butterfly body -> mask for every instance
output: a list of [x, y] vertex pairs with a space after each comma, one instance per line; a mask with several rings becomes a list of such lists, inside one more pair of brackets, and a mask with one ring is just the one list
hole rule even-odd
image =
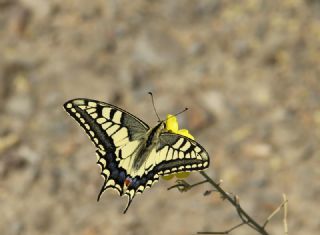
[[150, 187], [159, 180], [159, 175], [168, 175], [174, 173], [188, 171], [198, 171], [207, 168], [209, 164], [209, 158], [207, 153], [203, 147], [193, 140], [181, 135], [171, 133], [166, 129], [166, 125], [164, 121], [160, 121], [155, 127], [151, 128], [141, 120], [124, 110], [116, 106], [95, 100], [78, 98], [67, 102], [63, 105], [66, 110], [85, 130], [97, 148], [97, 164], [101, 166], [101, 174], [105, 180], [98, 197], [98, 201], [103, 192], [108, 188], [112, 188], [119, 192], [120, 195], [127, 195], [129, 198], [125, 213], [136, 193], [142, 193], [146, 188]]
[[142, 138], [140, 140], [141, 145], [139, 146], [138, 146], [135, 157], [133, 161], [132, 169], [136, 172], [138, 172], [151, 154], [152, 151], [156, 146], [158, 142], [160, 134], [164, 131], [165, 126], [164, 122], [161, 122], [153, 128], [148, 131], [146, 135]]

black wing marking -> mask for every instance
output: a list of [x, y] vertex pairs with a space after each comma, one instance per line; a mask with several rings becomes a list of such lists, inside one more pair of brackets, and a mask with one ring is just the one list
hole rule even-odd
[[[115, 189], [119, 194], [120, 196], [127, 195], [128, 197], [128, 203], [124, 212], [125, 213], [131, 204], [133, 199], [137, 193], [142, 193], [146, 188], [150, 188], [153, 184], [159, 180], [158, 174], [153, 171], [151, 171], [141, 176], [137, 176], [133, 177], [128, 174], [126, 169], [119, 167], [119, 161], [117, 161], [114, 152], [110, 151], [104, 152], [98, 149], [97, 152], [98, 159], [97, 163], [101, 166], [101, 174], [105, 180], [103, 185], [98, 196], [98, 201], [101, 195], [106, 189], [111, 188]], [[126, 181], [130, 181], [125, 190], [123, 187], [126, 183]]]
[[174, 173], [190, 171], [199, 171], [208, 168], [210, 161], [209, 156], [205, 149], [199, 144], [195, 141], [184, 136], [177, 134], [167, 132], [160, 134], [159, 141], [159, 145], [156, 152], [157, 153], [156, 160], [158, 164], [153, 168], [153, 171], [160, 175], [168, 175]]

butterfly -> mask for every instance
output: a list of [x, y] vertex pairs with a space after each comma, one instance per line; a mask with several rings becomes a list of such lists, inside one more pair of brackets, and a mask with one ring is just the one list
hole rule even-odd
[[209, 156], [205, 149], [195, 141], [185, 136], [173, 133], [167, 130], [165, 121], [161, 121], [152, 128], [135, 116], [124, 110], [116, 106], [95, 100], [83, 98], [78, 98], [65, 102], [64, 107], [68, 114], [72, 116], [85, 130], [96, 147], [97, 163], [101, 168], [101, 174], [104, 178], [104, 182], [98, 196], [98, 202], [105, 189], [112, 188], [118, 192], [120, 196], [124, 195], [128, 196], [128, 203], [123, 213], [126, 213], [135, 195], [143, 192], [146, 188], [150, 188], [153, 184], [159, 180], [159, 176], [164, 176], [179, 172], [200, 171], [206, 169], [209, 165]]

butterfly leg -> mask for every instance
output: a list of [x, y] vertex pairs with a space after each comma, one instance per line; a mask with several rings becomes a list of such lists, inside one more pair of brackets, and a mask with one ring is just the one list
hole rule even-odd
[[99, 201], [102, 194], [105, 190], [106, 182], [108, 181], [105, 180], [98, 195], [97, 200], [98, 201]]

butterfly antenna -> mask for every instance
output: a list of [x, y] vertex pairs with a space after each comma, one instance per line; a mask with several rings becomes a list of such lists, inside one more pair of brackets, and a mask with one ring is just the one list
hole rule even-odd
[[185, 109], [175, 114], [174, 116], [176, 116], [183, 113], [188, 110], [187, 106]]
[[159, 122], [162, 120], [160, 119], [155, 107], [154, 100], [152, 92], [148, 92], [149, 95], [151, 96], [153, 108], [155, 112]]
[[188, 108], [185, 108], [185, 109], [173, 115], [166, 119], [167, 120], [171, 118], [175, 117], [180, 114], [188, 110]]

